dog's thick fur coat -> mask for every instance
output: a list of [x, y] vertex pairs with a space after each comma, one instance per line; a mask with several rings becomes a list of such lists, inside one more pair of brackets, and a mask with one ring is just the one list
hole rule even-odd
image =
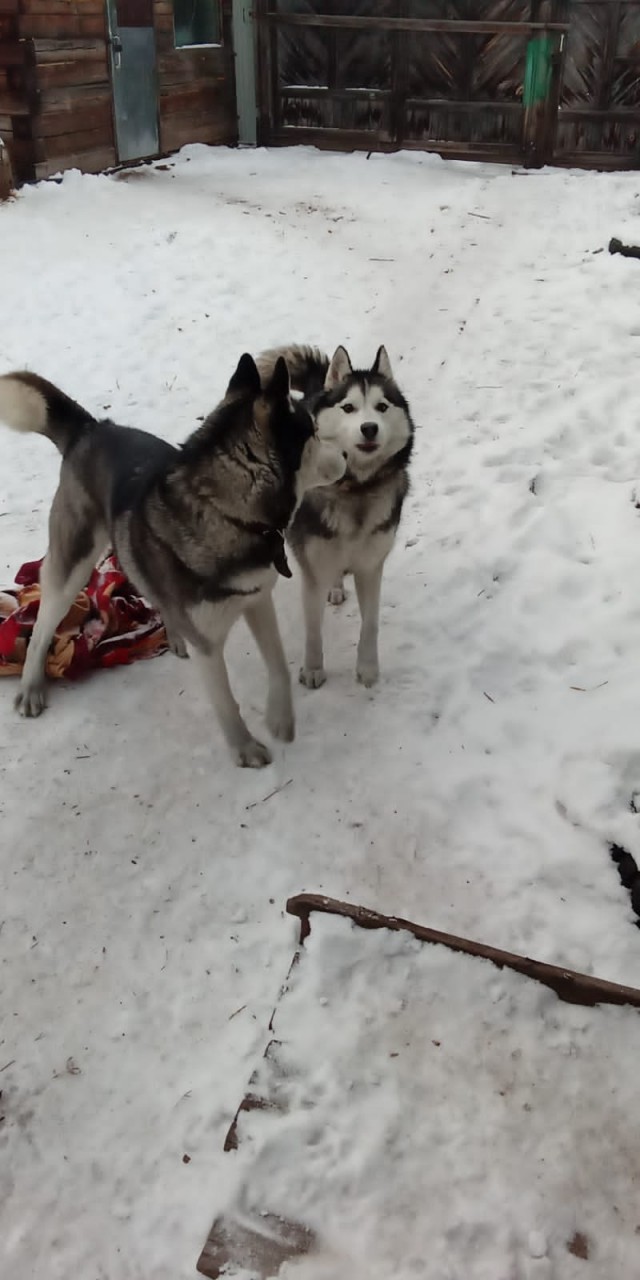
[[339, 605], [345, 600], [344, 573], [353, 573], [362, 618], [356, 670], [358, 680], [369, 688], [379, 677], [378, 638], [381, 581], [385, 561], [393, 546], [409, 484], [408, 468], [413, 445], [414, 427], [408, 405], [397, 385], [385, 347], [380, 347], [370, 370], [354, 370], [345, 348], [339, 346], [331, 360], [316, 348], [295, 345], [262, 353], [257, 362], [263, 381], [268, 380], [278, 359], [285, 358], [293, 386], [315, 419], [320, 438], [336, 445], [348, 456], [345, 476], [332, 485], [306, 494], [289, 527], [288, 540], [301, 569], [306, 636], [306, 648], [299, 679], [309, 688], [319, 687], [326, 679], [323, 654], [322, 625], [326, 601]]
[[37, 717], [45, 705], [45, 660], [53, 634], [108, 544], [113, 546], [127, 576], [162, 613], [171, 647], [179, 656], [187, 656], [186, 642], [197, 658], [229, 748], [238, 764], [259, 768], [271, 760], [267, 748], [250, 735], [230, 689], [223, 648], [232, 625], [244, 614], [268, 669], [267, 724], [273, 736], [290, 742], [295, 732], [289, 673], [271, 595], [279, 572], [289, 576], [282, 535], [308, 487], [335, 482], [346, 468], [340, 449], [320, 442], [305, 406], [292, 403], [286, 361], [277, 360], [264, 390], [252, 356], [242, 356], [223, 401], [179, 449], [144, 431], [98, 420], [44, 378], [23, 371], [0, 377], [0, 419], [16, 430], [44, 434], [62, 453], [60, 480], [49, 517], [49, 548], [41, 570], [41, 602], [16, 701], [20, 714]]

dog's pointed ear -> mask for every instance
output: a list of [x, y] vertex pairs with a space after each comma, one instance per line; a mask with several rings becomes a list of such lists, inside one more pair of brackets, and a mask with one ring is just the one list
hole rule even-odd
[[372, 367], [371, 372], [380, 376], [388, 380], [393, 380], [393, 373], [390, 361], [385, 346], [380, 346], [378, 350]]
[[290, 380], [288, 367], [284, 358], [281, 355], [277, 360], [271, 377], [264, 394], [269, 398], [274, 399], [284, 399], [288, 397], [290, 393]]
[[325, 389], [329, 390], [343, 382], [352, 372], [352, 365], [348, 354], [344, 346], [340, 345], [336, 350], [330, 362], [325, 379]]
[[246, 353], [241, 356], [235, 372], [230, 381], [227, 390], [227, 395], [236, 394], [258, 396], [261, 389], [260, 376], [254, 359], [250, 354]]

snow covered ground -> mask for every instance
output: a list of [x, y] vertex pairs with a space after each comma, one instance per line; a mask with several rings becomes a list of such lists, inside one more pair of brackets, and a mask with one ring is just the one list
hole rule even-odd
[[[640, 937], [605, 844], [615, 838], [640, 857], [640, 831], [629, 801], [640, 785], [640, 514], [632, 501], [639, 468], [640, 264], [600, 252], [613, 234], [638, 241], [640, 176], [518, 172], [417, 156], [334, 156], [303, 150], [256, 152], [191, 148], [168, 167], [140, 169], [128, 178], [78, 176], [28, 189], [0, 211], [0, 372], [24, 365], [52, 378], [88, 407], [179, 440], [218, 399], [240, 353], [294, 338], [331, 348], [342, 340], [362, 363], [385, 341], [419, 426], [412, 492], [383, 592], [382, 684], [369, 693], [354, 683], [356, 612], [353, 599], [328, 619], [327, 686], [297, 693], [298, 737], [261, 775], [232, 768], [192, 670], [169, 656], [54, 690], [43, 720], [23, 723], [12, 714], [13, 681], [0, 681], [0, 1089], [0, 1274], [11, 1280], [187, 1280], [235, 1164], [221, 1153], [222, 1138], [265, 1039], [265, 1028], [297, 934], [282, 905], [292, 891], [321, 891], [620, 981], [640, 985]], [[24, 560], [42, 554], [59, 461], [50, 444], [1, 433], [0, 587]], [[261, 725], [263, 682], [257, 657], [240, 627], [231, 652], [233, 679], [252, 724]], [[294, 673], [300, 660], [301, 626], [297, 584], [280, 583], [277, 602]]]
[[234, 1218], [260, 1227], [266, 1214], [304, 1225], [316, 1235], [308, 1258], [284, 1264], [281, 1275], [289, 1280], [389, 1280], [583, 1280], [584, 1275], [625, 1280], [637, 1276], [638, 1240], [636, 1131], [628, 1121], [636, 1106], [637, 1084], [634, 1071], [619, 1067], [640, 1054], [640, 1023], [636, 1009], [575, 1007], [560, 1001], [552, 991], [513, 972], [392, 932], [368, 932], [346, 920], [313, 915], [308, 939], [275, 1014], [273, 1044], [251, 1088], [271, 1105], [241, 1114], [237, 1134], [247, 1169], [238, 1186]]

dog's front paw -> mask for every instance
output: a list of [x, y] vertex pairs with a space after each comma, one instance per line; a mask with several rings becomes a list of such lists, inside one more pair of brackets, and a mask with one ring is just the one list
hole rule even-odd
[[22, 717], [29, 718], [38, 717], [46, 707], [46, 687], [43, 682], [27, 686], [21, 687], [14, 700], [14, 707]]
[[254, 739], [249, 740], [233, 750], [234, 760], [239, 767], [254, 768], [261, 768], [270, 764], [272, 759], [270, 752], [266, 746]]
[[299, 682], [309, 689], [315, 689], [320, 687], [326, 682], [326, 673], [323, 667], [314, 668], [302, 667], [299, 673]]
[[378, 682], [379, 676], [379, 668], [377, 663], [360, 663], [357, 668], [356, 675], [358, 682], [368, 689], [373, 686]]
[[342, 605], [345, 602], [347, 593], [342, 585], [336, 585], [328, 592], [328, 601], [331, 605], [338, 606]]
[[293, 709], [289, 699], [285, 701], [275, 702], [267, 707], [266, 718], [267, 727], [274, 738], [284, 742], [292, 742], [295, 737], [295, 722]]
[[273, 737], [275, 737], [280, 742], [293, 742], [294, 737], [296, 737], [296, 721], [294, 721], [292, 710], [283, 710], [285, 709], [266, 713], [266, 726]]
[[173, 635], [167, 632], [167, 645], [170, 652], [180, 659], [188, 659], [189, 655], [185, 641], [180, 635]]

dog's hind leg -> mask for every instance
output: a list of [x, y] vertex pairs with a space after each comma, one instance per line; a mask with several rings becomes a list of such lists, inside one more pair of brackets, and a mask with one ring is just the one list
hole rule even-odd
[[71, 524], [77, 513], [64, 510], [59, 489], [52, 507], [50, 521], [50, 545], [40, 571], [41, 596], [37, 618], [28, 648], [19, 691], [15, 700], [15, 707], [23, 717], [37, 717], [46, 706], [46, 683], [45, 670], [47, 654], [56, 629], [87, 582], [106, 543], [106, 532], [95, 527], [88, 519]]
[[353, 574], [361, 613], [361, 628], [358, 648], [356, 672], [358, 681], [366, 687], [370, 687], [377, 682], [379, 676], [378, 637], [380, 598], [384, 560], [371, 568]]
[[257, 604], [246, 610], [244, 616], [257, 644], [266, 666], [268, 675], [268, 690], [266, 716], [267, 726], [274, 737], [287, 742], [294, 741], [295, 727], [290, 674], [280, 635], [272, 594], [268, 594]]
[[238, 705], [231, 690], [223, 651], [224, 639], [213, 643], [208, 653], [194, 648], [194, 657], [200, 668], [205, 685], [214, 707], [225, 738], [235, 762], [242, 767], [260, 768], [271, 763], [271, 754], [264, 745], [252, 737], [241, 716]]

